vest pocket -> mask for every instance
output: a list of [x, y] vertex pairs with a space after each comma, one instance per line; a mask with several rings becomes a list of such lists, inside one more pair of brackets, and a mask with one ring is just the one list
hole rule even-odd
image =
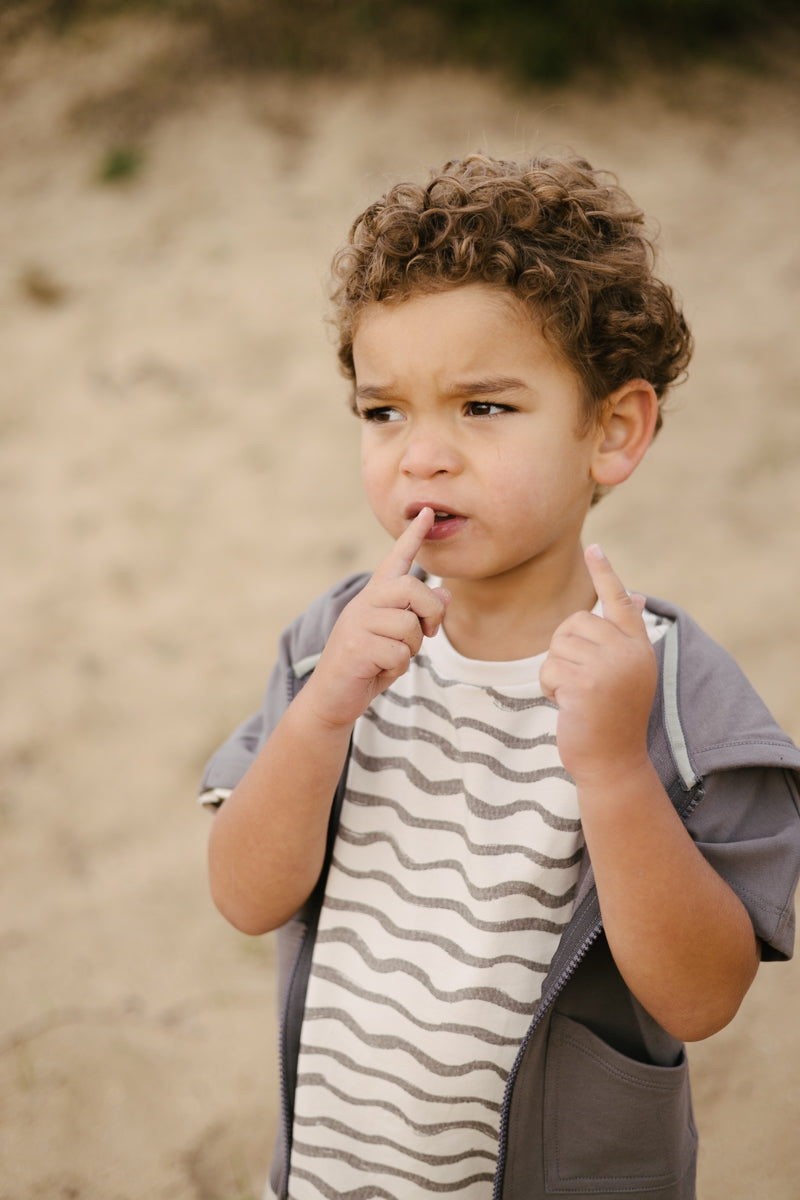
[[692, 1113], [687, 1060], [684, 1050], [677, 1065], [668, 1067], [636, 1061], [618, 1052], [584, 1026], [558, 1013], [552, 1016], [545, 1072], [544, 1153], [545, 1185], [547, 1194], [636, 1195], [640, 1192], [657, 1192], [666, 1200], [679, 1200], [693, 1196], [697, 1138]]

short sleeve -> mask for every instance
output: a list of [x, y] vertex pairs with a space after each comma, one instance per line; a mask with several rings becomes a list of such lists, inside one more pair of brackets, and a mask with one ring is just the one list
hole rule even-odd
[[744, 768], [710, 773], [704, 781], [704, 794], [688, 823], [689, 830], [700, 851], [741, 900], [750, 915], [756, 934], [762, 943], [763, 960], [784, 960], [791, 957], [794, 949], [795, 919], [794, 899], [800, 873], [800, 795], [797, 777], [793, 772], [775, 768]]
[[211, 809], [218, 808], [246, 772], [256, 755], [263, 731], [263, 717], [261, 712], [254, 714], [241, 724], [214, 753], [206, 765], [200, 785], [198, 799], [200, 804]]

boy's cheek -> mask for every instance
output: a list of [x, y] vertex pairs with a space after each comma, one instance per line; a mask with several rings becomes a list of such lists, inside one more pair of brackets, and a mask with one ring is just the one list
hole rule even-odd
[[365, 497], [370, 508], [376, 518], [383, 527], [393, 538], [398, 538], [407, 525], [398, 506], [392, 506], [389, 490], [383, 473], [374, 471], [364, 464], [362, 459], [362, 484]]

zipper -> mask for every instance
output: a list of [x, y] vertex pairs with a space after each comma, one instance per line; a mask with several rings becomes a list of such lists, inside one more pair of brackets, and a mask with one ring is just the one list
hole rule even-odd
[[[287, 1063], [288, 1057], [288, 1017], [291, 1010], [291, 994], [293, 994], [297, 974], [311, 927], [309, 923], [301, 938], [290, 973], [281, 1016], [281, 1030], [278, 1037], [278, 1077], [281, 1082], [281, 1109], [283, 1117], [283, 1180], [281, 1184], [281, 1196], [289, 1196], [289, 1162], [291, 1155], [291, 1107], [289, 1103], [289, 1083]], [[290, 666], [287, 675], [287, 706], [293, 701], [297, 693], [297, 678]]]
[[[498, 1133], [498, 1155], [492, 1200], [501, 1200], [506, 1162], [512, 1092], [526, 1049], [544, 1017], [603, 930], [602, 920], [599, 915], [578, 948], [561, 970], [547, 992], [543, 994], [541, 1001], [518, 1052], [508, 1077], [500, 1117]], [[703, 782], [698, 782], [680, 802], [686, 792], [678, 783], [668, 790], [668, 795], [682, 821], [686, 822], [704, 796]]]
[[283, 1144], [284, 1152], [283, 1159], [284, 1179], [281, 1186], [281, 1197], [288, 1196], [288, 1186], [292, 1137], [292, 1116], [289, 1093], [287, 1062], [288, 1055], [287, 1036], [288, 1014], [291, 1010], [291, 995], [294, 989], [299, 964], [303, 956], [303, 952], [308, 940], [310, 926], [308, 926], [301, 940], [292, 968], [286, 994], [286, 999], [281, 1016], [279, 1043], [279, 1070], [283, 1127]]
[[[284, 1178], [280, 1192], [282, 1200], [288, 1195], [288, 1187], [293, 1136], [293, 1116], [294, 1104], [290, 1092], [288, 1076], [288, 1044], [289, 1014], [298, 1008], [293, 999], [299, 977], [305, 975], [307, 985], [322, 899], [320, 894], [301, 938], [291, 971], [281, 1018], [279, 1038], [279, 1071], [281, 1102], [283, 1122]], [[302, 1029], [303, 1014], [299, 1018]]]
[[[293, 1103], [290, 1097], [287, 1065], [288, 1061], [288, 1016], [294, 1007], [292, 998], [300, 975], [304, 972], [307, 984], [311, 964], [309, 959], [314, 947], [327, 877], [329, 871], [335, 833], [331, 829], [331, 823], [335, 820], [337, 825], [343, 799], [347, 768], [346, 764], [334, 793], [324, 862], [320, 877], [306, 904], [312, 907], [292, 965], [281, 1017], [279, 1036], [279, 1074], [283, 1127], [284, 1169], [285, 1177], [281, 1190], [281, 1199], [287, 1198], [293, 1131]], [[290, 668], [287, 680], [287, 697], [290, 705], [302, 685]]]
[[704, 788], [702, 782], [698, 782], [690, 791], [685, 803], [680, 807], [673, 799], [673, 803], [679, 816], [684, 823], [690, 818], [697, 806], [704, 796]]
[[601, 933], [603, 928], [602, 920], [598, 919], [594, 926], [585, 937], [581, 945], [559, 974], [551, 987], [543, 997], [520, 1047], [508, 1077], [500, 1117], [498, 1136], [498, 1154], [493, 1193], [493, 1200], [501, 1200], [506, 1162], [508, 1133], [513, 1087], [526, 1050], [541, 1021]]
[[[287, 1034], [288, 1014], [291, 1008], [290, 999], [303, 949], [308, 933], [307, 928], [294, 959], [286, 992], [286, 997], [281, 1015], [279, 1038], [279, 1073], [283, 1129], [283, 1140], [284, 1152], [283, 1156], [284, 1178], [281, 1187], [282, 1195], [288, 1195], [288, 1186], [291, 1144], [290, 1110], [287, 1065]], [[287, 706], [291, 704], [296, 693], [295, 677], [291, 667], [287, 670], [286, 686]]]

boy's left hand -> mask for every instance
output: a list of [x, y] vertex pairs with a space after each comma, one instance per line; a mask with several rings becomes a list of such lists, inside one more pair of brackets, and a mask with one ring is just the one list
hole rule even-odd
[[557, 743], [562, 763], [578, 784], [612, 785], [621, 773], [647, 763], [647, 727], [656, 685], [657, 671], [654, 652], [642, 617], [644, 598], [629, 595], [598, 546], [589, 546], [584, 557], [602, 608], [602, 616], [586, 611], [575, 612], [555, 630], [540, 676], [543, 693], [558, 705]]

